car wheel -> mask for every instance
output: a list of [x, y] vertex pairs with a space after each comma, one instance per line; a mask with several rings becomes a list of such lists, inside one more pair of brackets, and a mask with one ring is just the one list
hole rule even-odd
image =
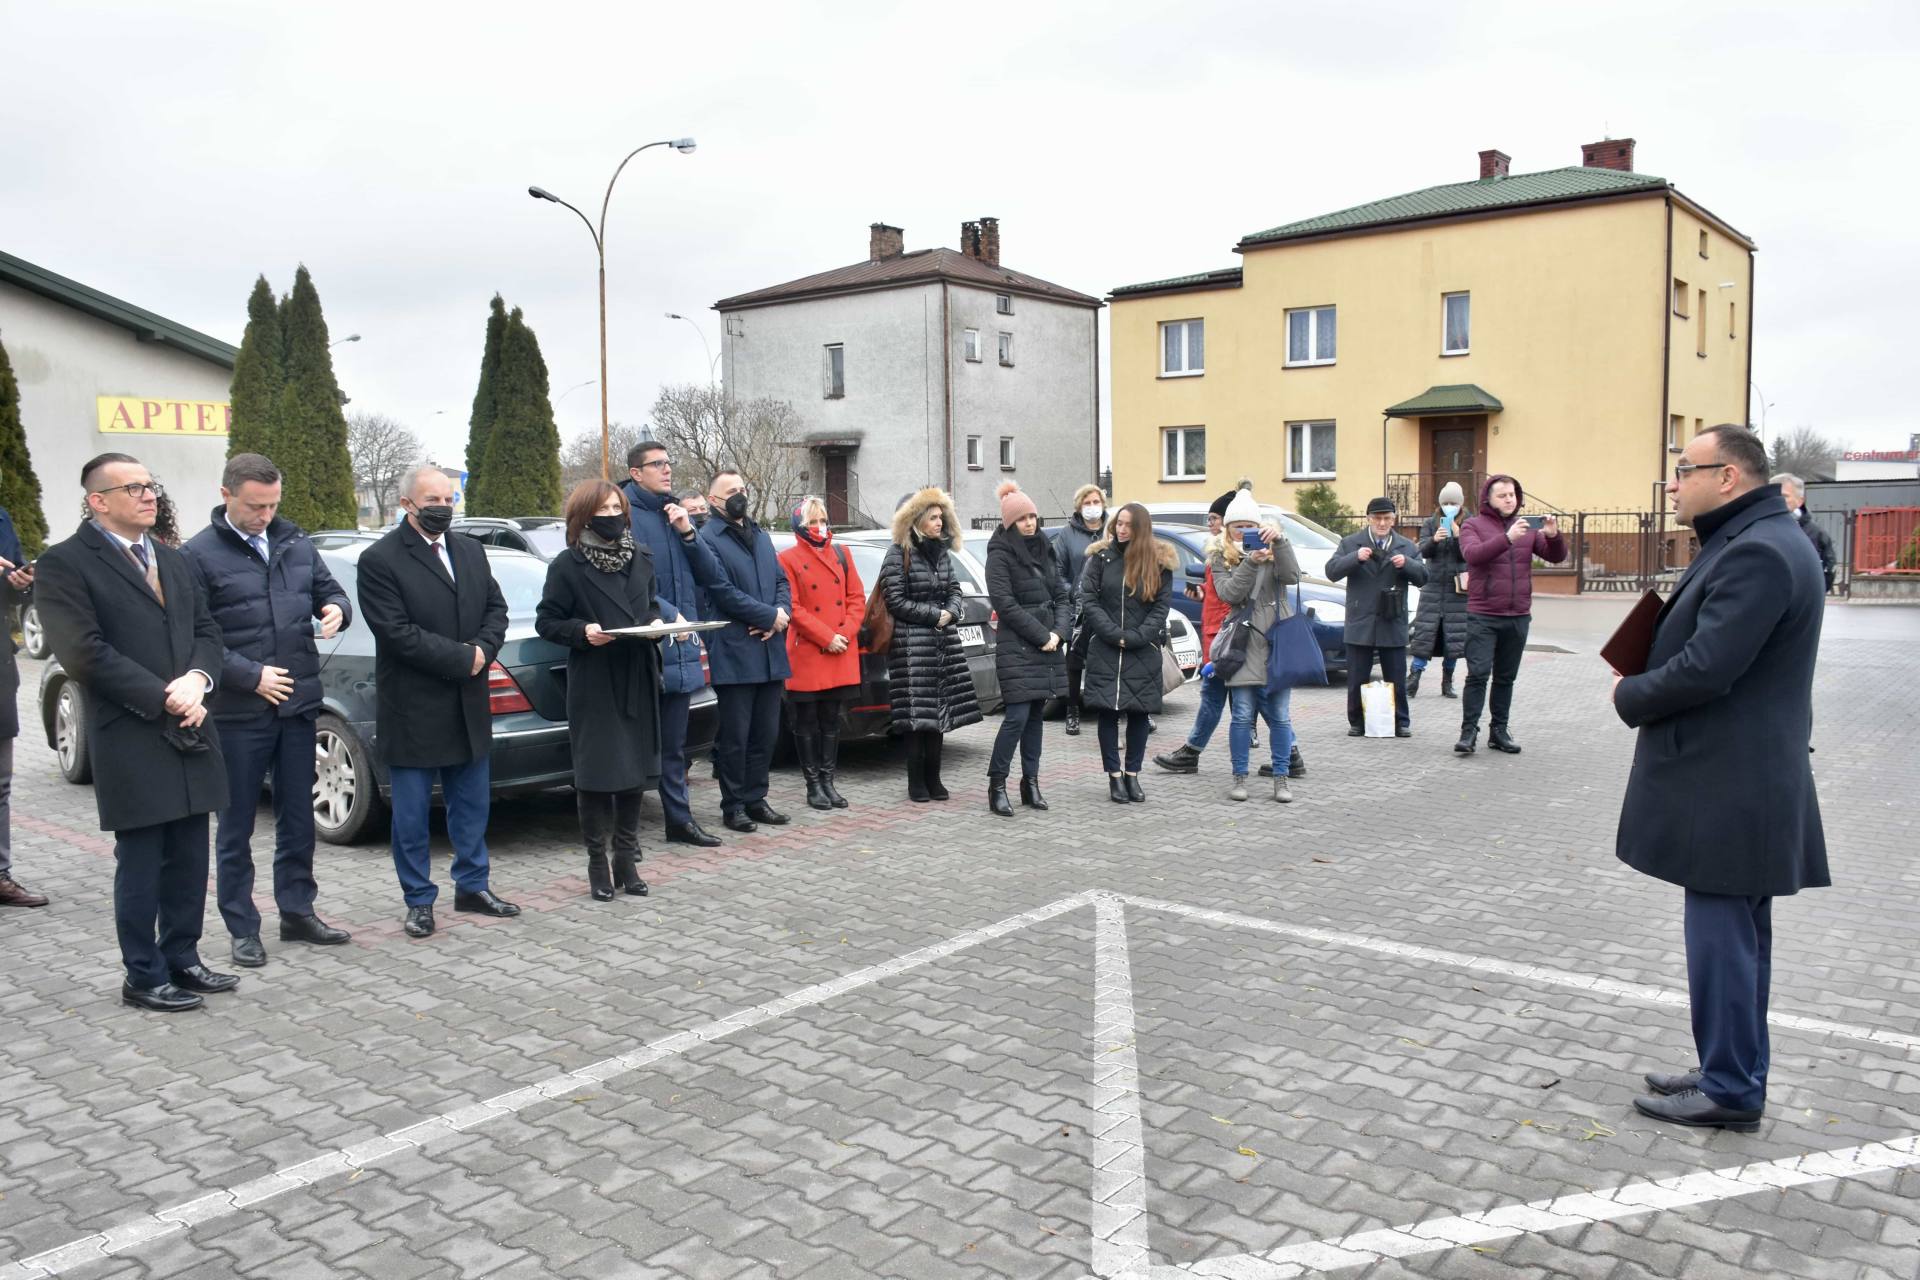
[[21, 624], [23, 639], [23, 647], [30, 657], [37, 659], [44, 659], [49, 655], [50, 649], [45, 632], [38, 615], [37, 606], [29, 603], [21, 614]]
[[62, 774], [72, 784], [86, 784], [92, 780], [86, 701], [83, 690], [72, 679], [61, 681], [56, 693], [53, 720], [55, 750]]
[[363, 837], [382, 815], [384, 809], [367, 746], [342, 719], [330, 713], [319, 715], [316, 724], [316, 773], [312, 799], [316, 835], [328, 844], [349, 845]]

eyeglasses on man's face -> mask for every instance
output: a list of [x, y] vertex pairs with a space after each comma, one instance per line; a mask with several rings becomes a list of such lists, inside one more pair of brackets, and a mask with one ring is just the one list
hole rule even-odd
[[1699, 463], [1681, 462], [1675, 464], [1673, 469], [1676, 480], [1683, 480], [1690, 474], [1697, 471], [1705, 471], [1717, 470], [1732, 465], [1724, 462]]
[[136, 500], [140, 500], [150, 494], [157, 499], [164, 494], [164, 487], [159, 482], [134, 482], [128, 484], [97, 489], [89, 492], [103, 496], [118, 493], [123, 493]]
[[671, 462], [667, 457], [663, 456], [639, 463], [638, 470], [656, 469], [671, 470]]

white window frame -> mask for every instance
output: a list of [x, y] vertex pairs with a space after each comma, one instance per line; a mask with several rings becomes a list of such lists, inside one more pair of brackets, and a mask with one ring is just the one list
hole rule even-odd
[[1675, 276], [1672, 282], [1672, 295], [1671, 308], [1674, 315], [1680, 318], [1690, 318], [1689, 306], [1691, 299], [1691, 292], [1687, 281]]
[[1014, 315], [1012, 298], [1011, 294], [1001, 293], [996, 295], [996, 315]]
[[978, 363], [982, 361], [982, 355], [980, 337], [980, 330], [973, 328], [968, 328], [963, 331], [963, 353], [966, 361]]
[[1016, 465], [1015, 442], [1014, 437], [1002, 435], [999, 439], [998, 446], [999, 468], [1004, 471], [1014, 470]]
[[1669, 414], [1667, 430], [1667, 446], [1668, 452], [1677, 454], [1683, 451], [1683, 442], [1681, 438], [1684, 433], [1686, 420], [1684, 415]]
[[966, 465], [969, 470], [983, 470], [982, 451], [982, 437], [978, 435], [970, 435], [965, 438], [965, 449]]
[[[1442, 293], [1441, 340], [1441, 356], [1470, 355], [1472, 342], [1471, 291], [1462, 290]], [[1451, 301], [1456, 298], [1466, 299], [1467, 315], [1467, 345], [1458, 348], [1448, 346], [1448, 314]]]
[[[1318, 306], [1288, 309], [1284, 312], [1283, 333], [1283, 367], [1313, 367], [1337, 364], [1338, 328], [1337, 305], [1320, 305]], [[1318, 336], [1321, 323], [1319, 317], [1322, 312], [1334, 312], [1335, 348], [1334, 356], [1323, 358], [1312, 356], [1303, 360], [1291, 360], [1291, 334], [1294, 315], [1304, 315], [1308, 316], [1308, 331], [1307, 350], [1311, 353], [1319, 349]]]
[[[846, 376], [844, 343], [825, 344], [824, 351], [824, 399], [845, 399]], [[837, 353], [840, 359], [840, 370], [839, 383], [836, 390], [834, 374], [834, 358]]]
[[[1157, 328], [1159, 376], [1163, 378], [1194, 377], [1204, 376], [1205, 370], [1205, 334], [1203, 317], [1191, 317], [1183, 319], [1161, 322]], [[1167, 368], [1167, 336], [1169, 329], [1181, 329], [1180, 345], [1182, 356], [1182, 367], [1177, 369]], [[1202, 354], [1200, 366], [1196, 368], [1189, 365], [1192, 348], [1192, 326], [1200, 326]]]
[[1014, 363], [1013, 344], [1014, 334], [1008, 331], [1000, 331], [998, 335], [998, 363], [1004, 367], [1013, 367]]
[[[1206, 428], [1203, 424], [1162, 428], [1159, 452], [1163, 470], [1162, 482], [1191, 482], [1204, 481], [1206, 477], [1204, 466], [1199, 473], [1185, 473], [1188, 434], [1198, 432], [1203, 443], [1203, 454]], [[1169, 473], [1166, 469], [1167, 452], [1166, 443], [1169, 436], [1175, 437], [1179, 440], [1178, 448], [1181, 473]]]
[[[1286, 423], [1286, 437], [1284, 448], [1285, 480], [1330, 480], [1337, 476], [1337, 430], [1335, 420], [1297, 420]], [[1293, 444], [1296, 428], [1305, 432], [1301, 456], [1307, 467], [1312, 465], [1314, 439], [1322, 431], [1332, 435], [1335, 441], [1335, 469], [1323, 471], [1311, 470], [1294, 470], [1293, 465], [1294, 452]]]

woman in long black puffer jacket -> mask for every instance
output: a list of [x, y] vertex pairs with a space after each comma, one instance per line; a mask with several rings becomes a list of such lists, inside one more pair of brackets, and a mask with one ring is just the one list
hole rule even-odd
[[950, 554], [963, 544], [951, 497], [931, 486], [904, 500], [892, 522], [893, 545], [887, 552], [880, 574], [880, 592], [894, 624], [888, 659], [893, 733], [905, 736], [907, 746], [909, 798], [917, 803], [950, 797], [940, 778], [942, 735], [983, 719], [957, 629], [962, 605], [961, 583]]
[[[1139, 503], [1127, 503], [1110, 520], [1108, 538], [1090, 546], [1078, 593], [1081, 617], [1090, 634], [1081, 694], [1086, 708], [1098, 712], [1102, 760], [1109, 777], [1109, 798], [1116, 802], [1144, 802], [1145, 796], [1137, 777], [1144, 759], [1149, 717], [1162, 709], [1162, 647], [1166, 642], [1175, 553], [1154, 538], [1150, 514]], [[1126, 717], [1125, 758], [1120, 751], [1120, 718]]]
[[999, 621], [995, 662], [1005, 713], [994, 743], [989, 769], [989, 809], [999, 816], [1014, 816], [1005, 787], [1016, 744], [1021, 754], [1021, 804], [1042, 811], [1049, 807], [1039, 789], [1038, 777], [1043, 735], [1042, 711], [1048, 699], [1067, 695], [1065, 651], [1071, 633], [1072, 597], [1056, 563], [1053, 544], [1040, 529], [1037, 507], [1010, 479], [997, 487], [1003, 522], [989, 540], [986, 568], [988, 595]]

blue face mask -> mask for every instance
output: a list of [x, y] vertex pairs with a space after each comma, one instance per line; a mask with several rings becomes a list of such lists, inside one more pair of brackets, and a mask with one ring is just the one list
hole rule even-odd
[[1457, 515], [1460, 508], [1458, 504], [1443, 504], [1441, 508], [1442, 513], [1450, 519]]

